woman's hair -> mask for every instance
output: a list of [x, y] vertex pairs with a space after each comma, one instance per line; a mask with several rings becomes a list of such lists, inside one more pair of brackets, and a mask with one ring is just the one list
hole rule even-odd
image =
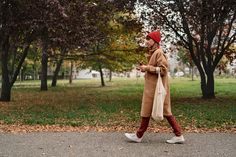
[[146, 36], [146, 40], [150, 40], [151, 39], [156, 43], [159, 45], [159, 43], [151, 38], [150, 36]]
[[148, 36], [146, 36], [146, 40], [152, 39]]

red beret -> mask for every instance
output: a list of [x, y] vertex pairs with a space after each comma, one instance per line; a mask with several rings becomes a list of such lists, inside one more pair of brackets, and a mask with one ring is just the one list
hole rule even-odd
[[149, 37], [158, 43], [161, 41], [161, 36], [160, 31], [153, 31], [155, 32], [151, 32], [146, 36]]

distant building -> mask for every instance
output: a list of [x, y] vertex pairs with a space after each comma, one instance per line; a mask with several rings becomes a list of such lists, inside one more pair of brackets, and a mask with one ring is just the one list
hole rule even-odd
[[234, 60], [233, 60], [232, 64], [228, 64], [227, 69], [229, 70], [229, 74], [235, 76], [236, 76], [236, 59]]

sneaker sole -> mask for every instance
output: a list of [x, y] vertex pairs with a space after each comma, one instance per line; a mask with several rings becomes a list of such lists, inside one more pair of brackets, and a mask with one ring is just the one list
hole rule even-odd
[[171, 144], [184, 144], [185, 141], [182, 141], [173, 143], [166, 141], [166, 143]]
[[125, 134], [125, 137], [131, 141], [132, 142], [137, 143], [141, 143], [143, 141], [141, 140], [142, 141], [137, 141], [133, 140], [130, 138], [128, 138], [130, 137]]

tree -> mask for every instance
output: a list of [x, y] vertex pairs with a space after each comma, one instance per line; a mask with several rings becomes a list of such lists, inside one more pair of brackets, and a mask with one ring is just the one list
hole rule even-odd
[[30, 22], [28, 18], [30, 13], [25, 12], [24, 7], [25, 2], [19, 1], [6, 1], [4, 0], [0, 2], [0, 49], [1, 57], [2, 79], [1, 97], [0, 100], [3, 101], [10, 101], [11, 97], [11, 90], [13, 85], [16, 80], [19, 73], [26, 57], [31, 43], [32, 43], [34, 35], [34, 31], [31, 29], [29, 24]]
[[[123, 0], [119, 1], [101, 0], [102, 1], [92, 0], [33, 0], [16, 0], [14, 1], [4, 0], [0, 2], [0, 44], [2, 77], [1, 100], [4, 101], [10, 101], [11, 97], [11, 89], [21, 69], [32, 43], [36, 43], [42, 51], [42, 58], [41, 62], [42, 66], [41, 77], [41, 90], [47, 90], [47, 69], [48, 57], [52, 56], [53, 50], [58, 49], [62, 52], [61, 56], [63, 56], [64, 50], [65, 48], [65, 52], [72, 52], [79, 47], [85, 48], [92, 43], [91, 40], [96, 41], [102, 40], [105, 36], [98, 28], [101, 28], [103, 23], [109, 21], [113, 14], [113, 11], [120, 10], [128, 10], [130, 11], [135, 1], [133, 0], [128, 2]], [[60, 45], [66, 45], [61, 47]]]
[[[60, 43], [56, 47], [60, 53], [54, 58], [57, 58], [57, 66], [54, 73], [53, 79], [52, 86], [55, 86], [58, 73], [61, 65], [64, 59], [68, 59], [75, 60], [82, 57], [87, 55], [88, 51], [86, 49], [98, 41], [103, 41], [106, 36], [106, 32], [100, 30], [106, 30], [106, 25], [108, 21], [111, 21], [114, 13], [121, 10], [126, 10], [126, 12], [132, 10], [132, 4], [136, 1], [129, 1], [128, 3], [124, 3], [124, 1], [111, 1], [107, 0], [97, 1], [85, 1], [78, 0], [74, 1], [70, 1], [64, 6], [64, 10], [68, 16], [67, 20], [64, 24], [66, 27], [61, 31], [64, 33], [59, 33], [62, 35], [62, 39]], [[81, 49], [85, 49], [86, 50], [80, 51]], [[80, 53], [79, 54], [75, 53], [79, 51]]]
[[219, 75], [221, 75], [222, 71], [226, 71], [226, 68], [228, 64], [232, 64], [233, 60], [235, 60], [236, 58], [236, 47], [235, 45], [231, 45], [233, 46], [230, 46], [228, 50], [227, 50], [217, 66], [217, 67], [219, 71]]
[[[64, 6], [65, 11], [68, 16], [66, 22], [64, 23], [65, 27], [58, 33], [61, 39], [59, 44], [55, 45], [56, 51], [60, 53], [54, 53], [52, 57], [56, 59], [57, 65], [54, 74], [52, 82], [52, 86], [56, 86], [56, 82], [57, 76], [60, 70], [60, 68], [64, 59], [71, 60], [76, 60], [80, 57], [86, 54], [87, 51], [80, 51], [78, 50], [84, 49], [94, 42], [94, 41], [98, 40], [97, 38], [101, 39], [98, 29], [99, 24], [106, 22], [112, 13], [110, 8], [104, 5], [105, 1], [96, 1], [98, 2], [75, 0], [77, 1], [70, 1]], [[77, 54], [78, 51], [84, 53]], [[96, 13], [99, 13], [100, 16], [97, 16]]]
[[190, 54], [187, 49], [184, 48], [180, 46], [178, 49], [178, 54], [177, 54], [178, 56], [178, 60], [181, 61], [181, 62], [189, 67], [190, 70], [191, 68], [192, 80], [194, 80], [193, 77], [193, 70], [194, 64], [191, 58]]
[[172, 31], [177, 36], [170, 36], [182, 41], [182, 46], [186, 48], [189, 52], [193, 61], [197, 68], [200, 74], [201, 82], [202, 98], [215, 98], [214, 85], [214, 76], [213, 74], [219, 62], [224, 55], [232, 44], [236, 39], [236, 29], [234, 24], [236, 16], [236, 1], [232, 0], [214, 0], [216, 1], [208, 0], [194, 0], [190, 1], [176, 0], [156, 0], [158, 1], [150, 0], [141, 0], [139, 1], [153, 10], [147, 16], [143, 14], [143, 19], [147, 18], [151, 25], [155, 27], [158, 25], [162, 27], [163, 30]]
[[62, 35], [58, 33], [62, 29], [65, 27], [64, 23], [67, 16], [65, 13], [64, 8], [61, 4], [63, 4], [63, 1], [54, 0], [48, 1], [49, 0], [44, 1], [40, 0], [34, 1], [34, 0], [29, 2], [30, 6], [29, 4], [26, 9], [32, 10], [31, 14], [33, 22], [34, 20], [34, 26], [33, 24], [35, 30], [38, 35], [38, 38], [41, 44], [42, 49], [41, 66], [41, 76], [40, 74], [41, 82], [41, 91], [47, 90], [48, 89], [47, 84], [47, 77], [48, 61], [49, 50], [52, 46], [54, 44], [61, 40]]
[[103, 39], [96, 42], [91, 48], [91, 55], [88, 56], [81, 60], [82, 61], [80, 67], [83, 68], [90, 68], [94, 70], [98, 70], [100, 72], [101, 80], [101, 86], [105, 86], [104, 78], [102, 69], [106, 69], [110, 70], [110, 80], [111, 78], [111, 72], [120, 72], [129, 71], [133, 69], [133, 65], [138, 63], [144, 55], [140, 54], [140, 51], [138, 51], [139, 46], [136, 39], [140, 34], [141, 30], [140, 23], [138, 23], [136, 18], [135, 18], [129, 13], [119, 12], [115, 12], [113, 18], [100, 28], [101, 34], [103, 34]]
[[[11, 97], [11, 89], [14, 83], [15, 82], [24, 62], [31, 44], [38, 39], [46, 39], [42, 41], [46, 41], [48, 35], [50, 36], [46, 28], [53, 25], [53, 21], [56, 22], [53, 18], [44, 19], [49, 16], [41, 16], [43, 15], [56, 16], [57, 18], [62, 17], [58, 15], [64, 16], [63, 11], [59, 4], [57, 0], [48, 1], [36, 0], [38, 1], [28, 0], [20, 0], [12, 1], [4, 0], [0, 2], [0, 32], [1, 58], [2, 76], [1, 101], [10, 101]], [[44, 54], [46, 54], [48, 42], [47, 44], [43, 44], [43, 48]], [[57, 13], [57, 16], [52, 13]], [[43, 10], [45, 12], [39, 12]], [[45, 21], [50, 20], [47, 22]]]
[[56, 86], [57, 82], [57, 78], [62, 65], [64, 60], [64, 58], [66, 51], [64, 48], [60, 53], [59, 58], [60, 59], [56, 59], [56, 67], [54, 72], [53, 75], [51, 86], [54, 87]]

